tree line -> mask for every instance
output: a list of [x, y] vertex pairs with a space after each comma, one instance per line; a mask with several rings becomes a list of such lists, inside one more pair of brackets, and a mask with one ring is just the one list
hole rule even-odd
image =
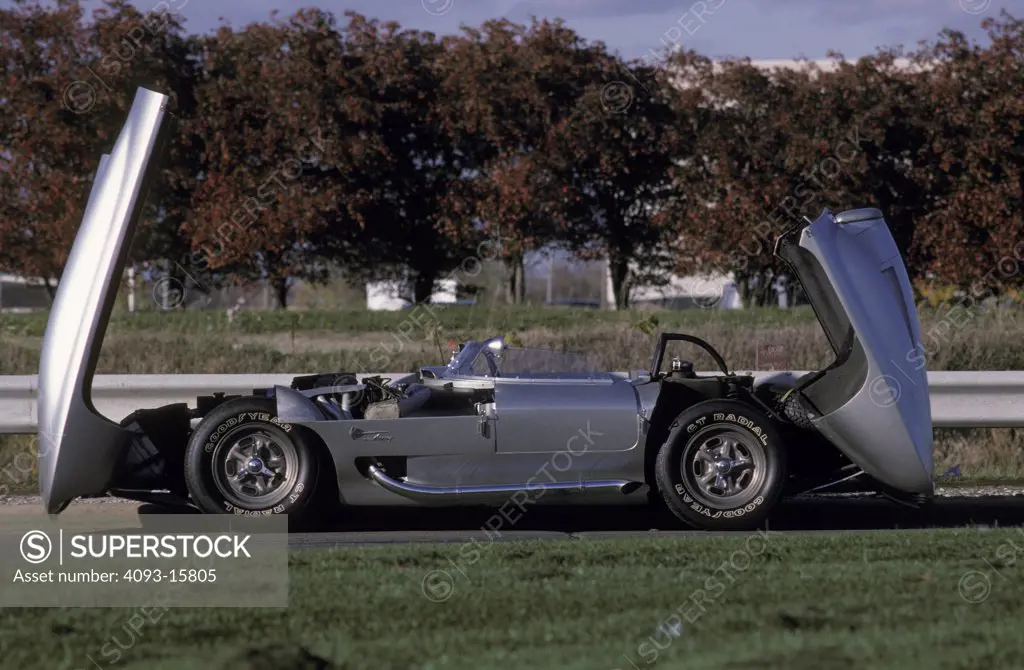
[[4, 81], [0, 99], [0, 271], [59, 279], [101, 154], [109, 150], [139, 84], [171, 95], [174, 125], [131, 256], [161, 261], [169, 274], [209, 288], [240, 280], [268, 279], [284, 301], [290, 278], [324, 282], [336, 267], [354, 281], [407, 277], [423, 301], [439, 279], [470, 272], [483, 259], [505, 263], [510, 301], [524, 299], [523, 260], [527, 253], [559, 247], [580, 259], [607, 258], [618, 306], [627, 306], [630, 286], [655, 281], [665, 273], [734, 272], [742, 295], [758, 305], [769, 301], [772, 278], [782, 271], [771, 253], [775, 235], [822, 210], [877, 206], [885, 213], [917, 286], [933, 283], [1000, 293], [1020, 284], [1024, 156], [1024, 32], [1021, 21], [1006, 13], [984, 20], [990, 39], [979, 45], [950, 30], [911, 51], [893, 47], [851, 62], [834, 53], [835, 68], [759, 69], [746, 60], [713, 61], [692, 51], [676, 50], [660, 61], [625, 59], [599, 42], [587, 41], [560, 21], [494, 21], [445, 37], [346, 12], [341, 19], [318, 9], [201, 35], [187, 33], [178, 12], [188, 0], [162, 0], [146, 13], [120, 0], [109, 1], [89, 16], [77, 0], [48, 5], [20, 0], [0, 12], [0, 52]]

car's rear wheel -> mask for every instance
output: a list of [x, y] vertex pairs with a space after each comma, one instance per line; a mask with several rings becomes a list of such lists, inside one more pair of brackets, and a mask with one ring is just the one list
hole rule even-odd
[[667, 506], [676, 517], [695, 527], [712, 530], [746, 529], [760, 527], [781, 496], [786, 472], [785, 453], [781, 439], [770, 418], [755, 407], [734, 400], [713, 400], [700, 403], [681, 413], [672, 424], [672, 430], [659, 452], [655, 468], [657, 487]]
[[226, 402], [210, 412], [193, 432], [186, 449], [185, 464], [185, 479], [192, 501], [205, 512], [244, 515], [282, 514], [302, 518], [309, 512], [316, 488], [318, 473], [317, 452], [297, 429], [277, 418], [274, 400], [268, 398], [246, 397]]

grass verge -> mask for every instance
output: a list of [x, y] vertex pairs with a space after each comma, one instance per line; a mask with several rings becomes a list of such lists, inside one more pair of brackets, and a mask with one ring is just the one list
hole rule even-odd
[[[287, 610], [184, 609], [150, 613], [138, 632], [125, 627], [132, 610], [0, 610], [0, 638], [5, 667], [46, 670], [111, 666], [114, 648], [121, 654], [116, 667], [153, 670], [291, 668], [449, 668], [471, 670], [517, 668], [622, 669], [645, 667], [705, 669], [952, 668], [1019, 667], [1022, 572], [1014, 564], [1024, 545], [1024, 533], [1008, 530], [960, 529], [824, 535], [747, 535], [723, 538], [540, 542], [478, 544], [473, 562], [466, 548], [454, 545], [410, 545], [292, 552], [291, 561], [291, 607]], [[438, 589], [440, 569], [452, 574], [454, 590]]]

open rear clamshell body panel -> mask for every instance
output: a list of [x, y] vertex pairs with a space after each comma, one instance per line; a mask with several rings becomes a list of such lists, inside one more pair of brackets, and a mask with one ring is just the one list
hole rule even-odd
[[906, 363], [915, 359], [922, 335], [908, 275], [886, 221], [877, 209], [859, 209], [834, 216], [827, 210], [809, 226], [783, 234], [775, 252], [794, 268], [836, 355], [834, 364], [800, 383], [802, 394], [814, 409], [812, 423], [834, 444], [869, 475], [884, 484], [907, 493], [930, 495], [933, 491], [932, 426], [926, 366]]
[[98, 357], [134, 231], [143, 203], [146, 183], [156, 168], [154, 157], [162, 143], [168, 97], [145, 89], [139, 89], [126, 122], [110, 154], [101, 160], [81, 224], [62, 275], [46, 329], [41, 353], [38, 390], [39, 470], [42, 499], [49, 514], [59, 512], [75, 497], [100, 494], [108, 489], [118, 457], [131, 438], [130, 434], [118, 425], [97, 413], [91, 401], [91, 387]]

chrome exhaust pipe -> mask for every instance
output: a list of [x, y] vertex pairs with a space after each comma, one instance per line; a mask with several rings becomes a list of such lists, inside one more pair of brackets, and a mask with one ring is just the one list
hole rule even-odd
[[385, 473], [378, 464], [370, 464], [367, 470], [369, 477], [388, 491], [425, 504], [437, 503], [442, 504], [449, 504], [453, 498], [463, 500], [469, 499], [484, 502], [491, 500], [500, 501], [519, 491], [551, 491], [567, 495], [598, 492], [615, 493], [627, 495], [641, 488], [644, 484], [623, 480], [602, 480], [571, 482], [541, 483], [514, 485], [486, 485], [455, 487], [435, 487], [412, 484], [392, 478]]

